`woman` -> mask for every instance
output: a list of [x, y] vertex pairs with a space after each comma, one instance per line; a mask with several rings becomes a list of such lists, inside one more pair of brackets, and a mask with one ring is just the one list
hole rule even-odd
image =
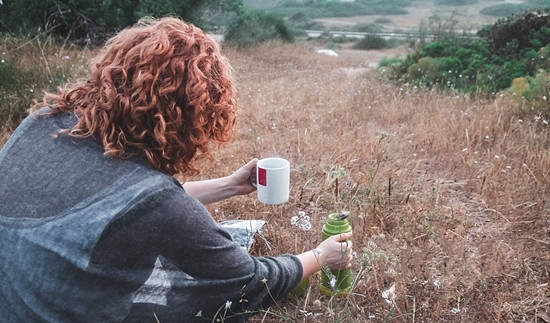
[[[199, 173], [198, 160], [210, 157], [210, 144], [230, 142], [234, 136], [236, 96], [229, 63], [220, 53], [218, 45], [198, 28], [174, 18], [165, 18], [160, 20], [144, 22], [123, 31], [108, 41], [103, 52], [91, 63], [89, 79], [85, 82], [69, 85], [56, 94], [48, 94], [35, 110], [16, 130], [0, 152], [0, 316], [3, 322], [215, 322], [243, 322], [255, 313], [266, 308], [295, 288], [302, 279], [318, 271], [325, 265], [333, 269], [349, 267], [351, 259], [351, 233], [326, 240], [314, 250], [297, 255], [284, 254], [278, 257], [253, 257], [233, 241], [229, 233], [213, 220], [203, 205], [229, 197], [254, 192], [249, 179], [254, 176], [255, 158], [228, 177], [181, 185], [172, 175], [190, 176]], [[162, 302], [151, 304], [136, 301], [136, 293], [158, 265], [167, 270], [168, 292]]]

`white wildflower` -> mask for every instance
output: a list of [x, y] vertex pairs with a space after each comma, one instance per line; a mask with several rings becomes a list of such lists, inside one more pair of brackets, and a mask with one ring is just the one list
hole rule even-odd
[[336, 277], [335, 275], [331, 275], [329, 285], [330, 283], [331, 288], [334, 289], [335, 289], [336, 285]]
[[310, 217], [303, 211], [299, 211], [297, 216], [293, 216], [290, 221], [293, 226], [297, 226], [300, 230], [305, 231], [311, 230], [312, 226], [310, 221]]
[[306, 317], [314, 315], [312, 314], [314, 313], [310, 312], [304, 310], [300, 310], [300, 314], [301, 313]]
[[230, 300], [226, 301], [225, 306], [226, 311], [228, 308], [229, 310], [232, 304], [232, 301], [228, 301]]

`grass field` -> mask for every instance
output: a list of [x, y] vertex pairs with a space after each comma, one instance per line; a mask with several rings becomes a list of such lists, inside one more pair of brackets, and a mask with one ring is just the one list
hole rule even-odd
[[[291, 199], [282, 206], [263, 206], [252, 196], [235, 198], [210, 207], [212, 214], [219, 220], [242, 218], [268, 220], [264, 232], [272, 248], [268, 250], [260, 240], [255, 248], [257, 254], [270, 255], [307, 250], [319, 244], [321, 227], [330, 212], [350, 210], [357, 258], [353, 268], [357, 281], [353, 292], [345, 299], [331, 299], [320, 295], [314, 278], [308, 295], [301, 298], [290, 297], [251, 321], [254, 322], [541, 322], [550, 308], [550, 236], [549, 172], [550, 162], [547, 121], [525, 116], [521, 106], [503, 95], [491, 100], [474, 99], [461, 95], [443, 95], [433, 91], [390, 85], [367, 65], [371, 53], [341, 51], [339, 57], [316, 56], [309, 46], [271, 44], [249, 51], [228, 51], [240, 83], [240, 106], [237, 142], [219, 151], [216, 162], [204, 168], [204, 177], [221, 176], [237, 168], [252, 157], [280, 156], [291, 160]], [[290, 219], [301, 211], [310, 216], [313, 229], [303, 232], [291, 225]], [[385, 299], [381, 295], [393, 286], [395, 298]]]
[[[263, 219], [267, 221], [263, 231], [270, 248], [259, 238], [252, 251], [257, 255], [275, 255], [300, 252], [315, 247], [321, 240], [320, 230], [328, 213], [350, 210], [357, 258], [352, 267], [356, 281], [353, 291], [346, 298], [332, 299], [319, 293], [316, 275], [307, 294], [302, 297], [290, 296], [253, 318], [249, 322], [412, 322], [549, 322], [550, 302], [550, 159], [548, 122], [529, 113], [526, 107], [503, 94], [491, 99], [472, 98], [459, 94], [445, 95], [429, 90], [389, 84], [372, 66], [381, 56], [399, 53], [341, 50], [338, 57], [315, 55], [314, 50], [319, 44], [308, 42], [295, 44], [267, 44], [248, 50], [225, 49], [235, 69], [240, 91], [236, 142], [216, 152], [214, 162], [205, 164], [200, 179], [226, 175], [254, 157], [281, 156], [291, 161], [291, 196], [289, 202], [279, 206], [261, 205], [254, 196], [236, 197], [208, 207], [217, 220], [242, 219]], [[36, 65], [54, 71], [68, 69], [65, 75], [78, 75], [91, 52], [68, 51], [42, 46]], [[303, 212], [311, 218], [312, 229], [304, 232], [291, 224], [291, 218]], [[22, 55], [26, 45], [2, 49], [7, 55]], [[40, 97], [40, 89], [35, 89], [36, 99]], [[4, 131], [0, 138], [10, 135]]]

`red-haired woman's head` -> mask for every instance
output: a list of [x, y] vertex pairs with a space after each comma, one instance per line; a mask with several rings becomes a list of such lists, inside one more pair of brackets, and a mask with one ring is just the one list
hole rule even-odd
[[124, 30], [107, 42], [102, 54], [92, 61], [90, 68], [91, 75], [87, 82], [64, 88], [59, 95], [47, 95], [45, 101], [55, 101], [53, 113], [68, 112], [75, 113], [79, 121], [69, 132], [70, 136], [81, 137], [93, 136], [103, 144], [105, 154], [122, 158], [137, 154], [146, 157], [155, 168], [172, 175], [178, 173], [190, 175], [199, 171], [192, 163], [198, 157], [210, 157], [210, 142], [226, 143], [234, 138], [233, 128], [235, 121], [236, 95], [229, 63], [221, 54], [217, 43], [198, 28], [175, 18], [165, 18], [160, 20], [145, 22]]

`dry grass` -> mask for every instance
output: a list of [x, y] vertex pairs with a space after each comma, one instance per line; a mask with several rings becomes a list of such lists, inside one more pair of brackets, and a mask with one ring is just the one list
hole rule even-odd
[[[548, 129], [542, 120], [519, 119], [521, 108], [503, 95], [496, 100], [471, 99], [462, 95], [448, 96], [431, 91], [396, 87], [383, 82], [368, 66], [371, 53], [343, 52], [338, 58], [315, 55], [308, 45], [278, 45], [272, 44], [248, 51], [228, 51], [240, 84], [240, 107], [237, 142], [219, 151], [216, 162], [205, 166], [204, 176], [222, 176], [237, 168], [252, 157], [281, 156], [292, 161], [290, 202], [280, 206], [263, 206], [252, 196], [234, 198], [209, 207], [216, 219], [261, 218], [268, 221], [264, 231], [272, 250], [259, 242], [255, 252], [269, 255], [306, 250], [320, 242], [320, 229], [328, 213], [345, 209], [351, 211], [355, 245], [358, 256], [353, 272], [362, 272], [352, 294], [344, 299], [332, 300], [319, 294], [315, 278], [307, 297], [290, 297], [255, 318], [251, 322], [536, 322], [540, 313], [550, 311], [549, 273], [550, 263], [550, 226]], [[302, 210], [312, 218], [313, 230], [304, 232], [291, 225], [290, 218]], [[395, 301], [389, 304], [380, 294], [395, 284]], [[328, 180], [332, 170], [341, 169], [346, 172], [337, 182]]]
[[[431, 91], [396, 87], [385, 82], [368, 66], [381, 52], [342, 51], [339, 58], [314, 55], [313, 44], [286, 45], [268, 44], [248, 51], [225, 50], [236, 70], [240, 91], [240, 107], [236, 142], [219, 150], [215, 162], [204, 165], [202, 176], [206, 178], [226, 175], [253, 157], [281, 156], [291, 161], [291, 197], [288, 203], [278, 206], [261, 205], [254, 196], [236, 197], [208, 207], [216, 219], [266, 219], [264, 233], [271, 250], [259, 239], [253, 253], [260, 255], [276, 255], [287, 252], [296, 253], [315, 247], [320, 241], [320, 230], [327, 214], [345, 209], [350, 211], [357, 260], [353, 268], [358, 280], [352, 294], [343, 299], [330, 299], [319, 294], [316, 276], [307, 295], [301, 298], [289, 297], [249, 321], [259, 322], [543, 322], [538, 316], [550, 311], [550, 269], [549, 133], [545, 122], [528, 117], [521, 121], [522, 107], [502, 96], [495, 100], [472, 99], [460, 95], [448, 96]], [[289, 222], [300, 210], [310, 216], [313, 228], [309, 231], [301, 231]], [[381, 294], [394, 284], [396, 297], [388, 303]], [[344, 175], [330, 170], [344, 170]]]

